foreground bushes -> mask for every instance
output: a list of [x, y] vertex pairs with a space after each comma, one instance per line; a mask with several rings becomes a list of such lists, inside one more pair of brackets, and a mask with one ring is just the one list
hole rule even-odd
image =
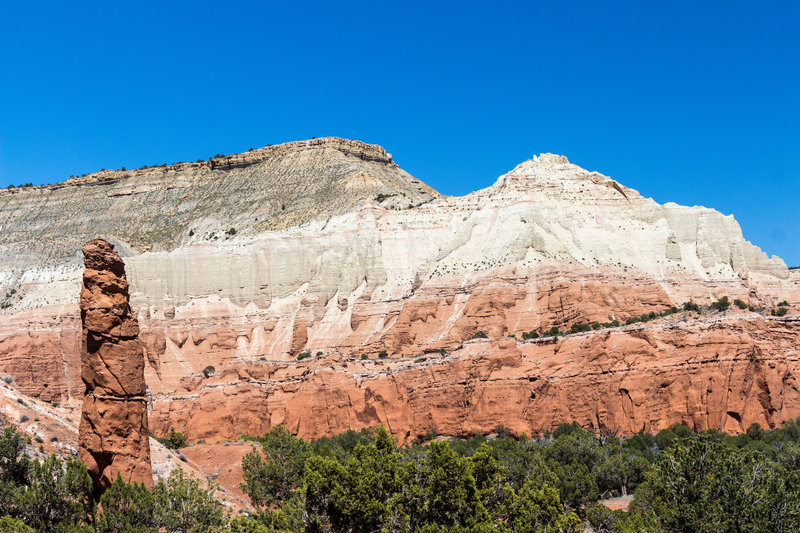
[[[72, 460], [63, 463], [53, 456], [42, 462], [24, 457], [24, 439], [9, 428], [0, 439], [0, 512], [0, 531], [121, 532], [222, 532], [233, 533], [294, 532], [541, 532], [570, 531], [625, 532], [800, 531], [800, 419], [775, 430], [765, 430], [756, 424], [743, 434], [732, 437], [713, 430], [697, 434], [681, 424], [653, 435], [642, 433], [621, 439], [607, 433], [593, 434], [574, 423], [561, 425], [550, 435], [517, 438], [499, 424], [496, 438], [445, 439], [429, 430], [429, 443], [399, 447], [385, 429], [351, 431], [306, 443], [278, 425], [262, 437], [250, 437], [254, 449], [243, 459], [244, 489], [258, 512], [253, 518], [227, 518], [211, 484], [206, 487], [177, 470], [153, 489], [117, 480], [101, 499], [102, 513], [84, 503], [90, 486], [84, 465]], [[598, 503], [598, 499], [634, 493], [629, 512], [612, 511]]]
[[[712, 430], [697, 435], [683, 425], [653, 435], [641, 433], [625, 439], [589, 433], [576, 424], [563, 424], [551, 435], [535, 439], [502, 437], [488, 441], [480, 435], [468, 440], [456, 439], [397, 447], [385, 430], [352, 432], [307, 444], [279, 426], [255, 441], [261, 443], [243, 461], [246, 480], [242, 487], [259, 509], [258, 521], [272, 529], [288, 531], [580, 531], [585, 524], [603, 532], [688, 531], [800, 531], [800, 426], [793, 421], [780, 430], [766, 431], [754, 424], [744, 435], [728, 436]], [[624, 495], [635, 491], [631, 512], [612, 511], [597, 503], [600, 498]]]
[[4, 532], [111, 533], [180, 532], [247, 532], [254, 533], [267, 530], [262, 524], [240, 519], [229, 521], [224, 514], [223, 503], [215, 498], [213, 484], [204, 489], [197, 480], [186, 477], [181, 469], [174, 469], [166, 480], [161, 480], [152, 491], [140, 484], [129, 484], [118, 478], [101, 497], [101, 511], [87, 499], [92, 487], [86, 467], [77, 460], [69, 459], [65, 462], [53, 454], [42, 461], [27, 458], [25, 452], [25, 438], [12, 427], [7, 427], [0, 438], [0, 531]]

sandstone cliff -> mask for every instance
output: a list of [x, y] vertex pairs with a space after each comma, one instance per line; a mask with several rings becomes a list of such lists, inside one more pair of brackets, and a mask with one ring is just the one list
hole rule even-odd
[[[386, 351], [392, 357], [414, 357], [441, 349], [451, 352], [480, 330], [495, 340], [514, 334], [583, 322], [620, 320], [691, 300], [706, 304], [724, 294], [767, 309], [780, 300], [800, 302], [800, 278], [775, 257], [771, 258], [745, 240], [735, 219], [706, 208], [657, 203], [603, 175], [581, 169], [560, 156], [545, 154], [522, 163], [490, 187], [462, 197], [442, 197], [398, 168], [382, 148], [352, 141], [321, 139], [265, 148], [215, 161], [128, 172], [106, 172], [51, 187], [0, 194], [0, 223], [17, 228], [0, 243], [0, 284], [17, 293], [9, 297], [0, 330], [0, 368], [17, 377], [21, 389], [44, 398], [68, 400], [81, 396], [78, 374], [79, 321], [73, 300], [80, 277], [70, 248], [72, 240], [99, 228], [123, 251], [131, 280], [131, 304], [139, 314], [147, 381], [160, 403], [174, 395], [197, 395], [203, 368], [212, 364], [220, 373], [250, 365], [290, 366], [300, 352], [321, 353], [325, 361]], [[177, 411], [160, 404], [158, 424], [171, 417], [184, 424]], [[58, 207], [78, 201], [78, 211], [59, 216]], [[771, 336], [753, 344], [769, 350]], [[268, 404], [257, 400], [264, 419]], [[620, 397], [612, 412], [623, 412]]]
[[538, 435], [572, 419], [584, 426], [622, 434], [659, 430], [681, 422], [699, 431], [710, 427], [738, 434], [754, 423], [773, 428], [800, 415], [800, 319], [766, 319], [732, 311], [728, 316], [692, 319], [684, 313], [653, 323], [520, 343], [513, 339], [468, 341], [447, 355], [431, 354], [417, 358], [364, 360], [334, 356], [292, 363], [238, 362], [210, 379], [185, 379], [178, 394], [157, 398], [151, 418], [155, 432], [166, 431], [169, 425], [179, 425], [193, 439], [226, 440], [239, 438], [243, 428], [260, 435], [278, 422], [306, 439], [335, 434], [348, 429], [383, 425], [404, 441], [430, 432], [461, 437], [488, 432], [501, 424], [518, 434]]

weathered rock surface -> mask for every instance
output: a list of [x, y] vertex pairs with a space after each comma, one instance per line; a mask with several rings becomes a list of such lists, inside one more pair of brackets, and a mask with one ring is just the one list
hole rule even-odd
[[[745, 240], [734, 218], [703, 207], [660, 205], [605, 176], [579, 168], [562, 157], [545, 154], [522, 163], [487, 188], [462, 197], [443, 197], [398, 168], [382, 148], [342, 139], [318, 139], [265, 148], [217, 160], [134, 171], [107, 171], [54, 186], [0, 193], [0, 223], [13, 231], [0, 233], [0, 290], [9, 293], [0, 323], [0, 371], [8, 371], [29, 394], [64, 401], [80, 397], [78, 312], [73, 296], [81, 278], [69, 245], [94, 227], [106, 227], [107, 239], [119, 245], [131, 277], [131, 306], [138, 312], [147, 382], [160, 402], [193, 391], [204, 381], [201, 370], [210, 364], [222, 373], [249, 365], [281, 364], [290, 368], [299, 352], [374, 356], [383, 349], [393, 357], [417, 356], [439, 349], [452, 350], [481, 330], [493, 338], [581, 322], [621, 320], [690, 300], [705, 304], [724, 295], [768, 309], [782, 300], [800, 304], [800, 274]], [[769, 353], [773, 338], [765, 335], [758, 345]], [[178, 412], [161, 406], [159, 410], [183, 424]], [[74, 203], [78, 212], [59, 210]]]
[[87, 467], [94, 484], [93, 495], [95, 499], [120, 475], [127, 482], [142, 482], [152, 487], [148, 422], [143, 350], [138, 339], [139, 330], [136, 316], [130, 309], [128, 287], [123, 262], [111, 244], [101, 239], [94, 239], [83, 246], [85, 269], [80, 297], [81, 320], [83, 325], [81, 375], [85, 388], [80, 426], [79, 458]]
[[344, 359], [334, 356], [289, 363], [253, 362], [235, 364], [208, 380], [185, 378], [180, 394], [156, 399], [150, 421], [157, 434], [176, 424], [193, 439], [224, 440], [239, 438], [244, 428], [258, 435], [279, 422], [301, 437], [312, 438], [382, 424], [403, 440], [425, 435], [430, 429], [446, 435], [466, 436], [488, 432], [501, 423], [516, 433], [531, 435], [554, 429], [560, 423], [575, 420], [584, 426], [627, 434], [652, 431], [682, 423], [699, 430], [714, 428], [737, 433], [755, 423], [772, 428], [800, 415], [800, 319], [766, 319], [732, 311], [728, 315], [692, 320], [683, 313], [651, 323], [521, 343], [513, 339], [469, 341], [445, 357], [434, 353], [421, 358], [370, 360]]

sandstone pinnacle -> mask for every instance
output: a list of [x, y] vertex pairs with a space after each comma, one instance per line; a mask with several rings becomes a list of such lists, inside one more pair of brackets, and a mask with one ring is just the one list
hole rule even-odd
[[97, 500], [119, 474], [127, 482], [141, 482], [152, 488], [143, 350], [138, 338], [139, 330], [137, 318], [129, 304], [128, 284], [123, 263], [113, 245], [101, 239], [94, 239], [82, 246], [85, 268], [80, 296], [80, 309], [83, 328], [82, 341], [81, 376], [85, 389], [79, 432], [80, 444], [79, 459], [86, 464], [94, 486], [92, 497]]

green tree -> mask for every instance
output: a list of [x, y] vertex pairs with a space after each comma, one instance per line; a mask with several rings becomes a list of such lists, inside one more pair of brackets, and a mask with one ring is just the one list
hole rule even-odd
[[181, 468], [174, 468], [165, 482], [162, 478], [153, 489], [154, 508], [153, 515], [156, 528], [162, 528], [169, 532], [196, 533], [212, 531], [224, 524], [223, 504], [213, 495], [217, 487], [210, 483], [206, 489], [202, 488], [197, 480], [187, 477]]
[[25, 445], [26, 441], [25, 437], [12, 426], [7, 426], [0, 438], [0, 482], [7, 481], [20, 485], [25, 483], [30, 461], [28, 459], [25, 454]]
[[723, 296], [718, 300], [712, 303], [711, 306], [713, 308], [720, 311], [726, 311], [730, 306], [730, 302], [728, 296]]
[[405, 480], [417, 485], [417, 489], [408, 491], [399, 497], [398, 501], [412, 530], [425, 524], [434, 524], [446, 527], [473, 527], [482, 522], [488, 522], [488, 514], [480, 501], [479, 494], [472, 472], [472, 465], [465, 459], [458, 456], [446, 441], [431, 443], [428, 447], [428, 455], [420, 466], [413, 462], [406, 464], [404, 475]]
[[17, 505], [24, 522], [38, 530], [52, 531], [58, 526], [78, 526], [86, 516], [87, 510], [84, 502], [92, 487], [91, 480], [85, 466], [77, 460], [69, 459], [65, 463], [53, 454], [44, 460], [31, 462], [28, 471], [28, 487], [18, 494]]
[[567, 464], [552, 462], [548, 465], [558, 479], [558, 489], [560, 493], [561, 501], [572, 508], [577, 509], [594, 502], [598, 500], [599, 496], [599, 490], [588, 466], [585, 464], [575, 461]]
[[645, 473], [650, 467], [650, 463], [640, 455], [620, 445], [618, 440], [604, 447], [605, 458], [596, 463], [592, 471], [600, 491], [610, 490], [617, 491], [623, 496], [627, 496], [629, 488], [634, 488], [642, 480]]
[[155, 438], [162, 444], [171, 449], [179, 449], [186, 445], [186, 436], [182, 433], [176, 431], [174, 427], [170, 426], [168, 433], [165, 437], [161, 438]]
[[2, 516], [0, 519], [0, 530], [4, 533], [34, 533], [34, 530], [25, 524], [22, 520], [8, 516]]
[[513, 490], [511, 486], [507, 481], [508, 477], [506, 469], [500, 466], [495, 458], [493, 449], [483, 442], [469, 460], [472, 466], [473, 475], [482, 505], [493, 516], [499, 514], [499, 510], [508, 498], [508, 493]]
[[507, 524], [510, 531], [517, 533], [576, 532], [581, 531], [581, 521], [573, 512], [564, 510], [557, 490], [549, 486], [537, 487], [534, 482], [528, 482], [522, 488], [510, 507]]
[[96, 520], [95, 526], [97, 533], [147, 533], [155, 526], [154, 515], [155, 501], [152, 493], [143, 483], [126, 483], [120, 475], [103, 494], [100, 499], [102, 511]]
[[800, 526], [800, 499], [796, 485], [786, 483], [793, 478], [758, 452], [739, 449], [721, 442], [714, 433], [705, 434], [680, 442], [672, 449], [664, 452], [653, 470], [647, 474], [646, 480], [636, 492], [633, 507], [641, 512], [655, 516], [662, 528], [669, 531], [694, 532], [728, 531], [735, 532], [797, 531]]
[[244, 457], [242, 463], [244, 478], [241, 488], [249, 497], [256, 508], [265, 510], [290, 498], [302, 479], [306, 461], [311, 454], [311, 445], [293, 435], [281, 425], [276, 425], [260, 440], [261, 450], [254, 449]]
[[307, 463], [305, 482], [306, 511], [312, 524], [312, 530], [323, 530], [329, 526], [335, 531], [368, 532], [381, 530], [389, 521], [392, 497], [400, 490], [399, 463], [400, 456], [392, 438], [384, 428], [379, 427], [374, 442], [367, 445], [357, 444], [351, 456], [343, 466], [331, 457], [312, 457]]
[[25, 437], [12, 426], [7, 426], [0, 438], [0, 512], [9, 513], [16, 516], [19, 514], [18, 505], [19, 494], [27, 483], [27, 478], [30, 462], [25, 453]]

